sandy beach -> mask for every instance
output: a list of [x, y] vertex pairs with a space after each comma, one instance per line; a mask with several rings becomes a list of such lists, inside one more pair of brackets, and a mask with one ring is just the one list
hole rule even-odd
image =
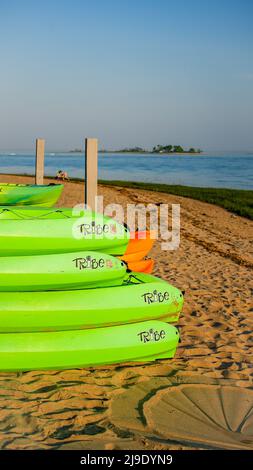
[[[174, 359], [138, 365], [133, 364], [65, 371], [13, 373], [0, 373], [0, 449], [207, 449], [214, 448], [237, 449], [253, 449], [253, 309], [252, 302], [253, 280], [253, 222], [235, 215], [217, 206], [163, 193], [99, 185], [99, 194], [103, 195], [105, 204], [116, 202], [126, 207], [126, 203], [181, 203], [181, 241], [179, 249], [173, 252], [161, 251], [160, 241], [156, 241], [150, 256], [155, 259], [154, 274], [185, 291], [185, 304], [178, 324], [182, 340]], [[65, 183], [64, 191], [58, 206], [70, 207], [83, 201], [84, 188], [81, 183]], [[2, 175], [1, 182], [32, 182], [32, 178]]]

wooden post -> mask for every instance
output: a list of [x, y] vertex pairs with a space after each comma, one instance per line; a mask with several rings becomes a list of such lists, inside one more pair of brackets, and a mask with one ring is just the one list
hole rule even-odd
[[35, 184], [38, 185], [43, 185], [44, 173], [44, 154], [45, 144], [45, 140], [41, 139], [36, 139], [36, 167]]
[[97, 195], [97, 188], [98, 166], [98, 143], [97, 139], [87, 138], [85, 140], [85, 202], [94, 212], [96, 208], [95, 203], [95, 199]]

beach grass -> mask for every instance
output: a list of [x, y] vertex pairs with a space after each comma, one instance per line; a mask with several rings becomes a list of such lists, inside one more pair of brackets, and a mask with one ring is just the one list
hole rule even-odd
[[253, 220], [253, 190], [225, 189], [227, 188], [211, 188], [195, 187], [176, 185], [159, 184], [138, 182], [100, 180], [99, 183], [105, 185], [118, 186], [135, 189], [140, 189], [165, 193], [194, 199], [219, 206], [233, 213], [247, 218]]

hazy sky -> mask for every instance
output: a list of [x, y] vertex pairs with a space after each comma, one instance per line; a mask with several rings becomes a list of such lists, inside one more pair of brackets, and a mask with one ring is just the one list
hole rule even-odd
[[100, 147], [113, 148], [137, 145], [148, 147], [158, 144], [172, 143], [209, 149], [253, 149], [253, 0], [99, 0], [0, 0], [0, 149], [33, 149], [35, 137], [45, 137], [48, 150], [81, 147], [84, 136], [99, 137]]

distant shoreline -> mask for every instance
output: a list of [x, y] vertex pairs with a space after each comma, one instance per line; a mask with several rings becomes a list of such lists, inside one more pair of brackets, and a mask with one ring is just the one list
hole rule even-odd
[[[113, 151], [109, 150], [107, 151], [99, 150], [98, 152], [99, 154], [103, 154], [126, 155], [146, 155], [163, 156], [167, 156], [188, 155], [201, 155], [205, 152], [164, 152], [158, 153], [160, 152], [145, 151], [141, 152], [127, 151]], [[66, 151], [62, 152], [55, 152], [55, 156], [57, 153], [62, 154], [84, 154], [84, 151]]]
[[[164, 145], [166, 146], [159, 145], [155, 145], [152, 149], [148, 150], [144, 148], [136, 146], [137, 147], [127, 147], [120, 149], [114, 150], [100, 149], [97, 153], [104, 154], [133, 154], [138, 155], [136, 154], [144, 155], [148, 154], [149, 155], [190, 155], [201, 154], [202, 150], [198, 148], [191, 147], [186, 150], [180, 145]], [[76, 148], [69, 151], [68, 153], [83, 153], [83, 149]]]

